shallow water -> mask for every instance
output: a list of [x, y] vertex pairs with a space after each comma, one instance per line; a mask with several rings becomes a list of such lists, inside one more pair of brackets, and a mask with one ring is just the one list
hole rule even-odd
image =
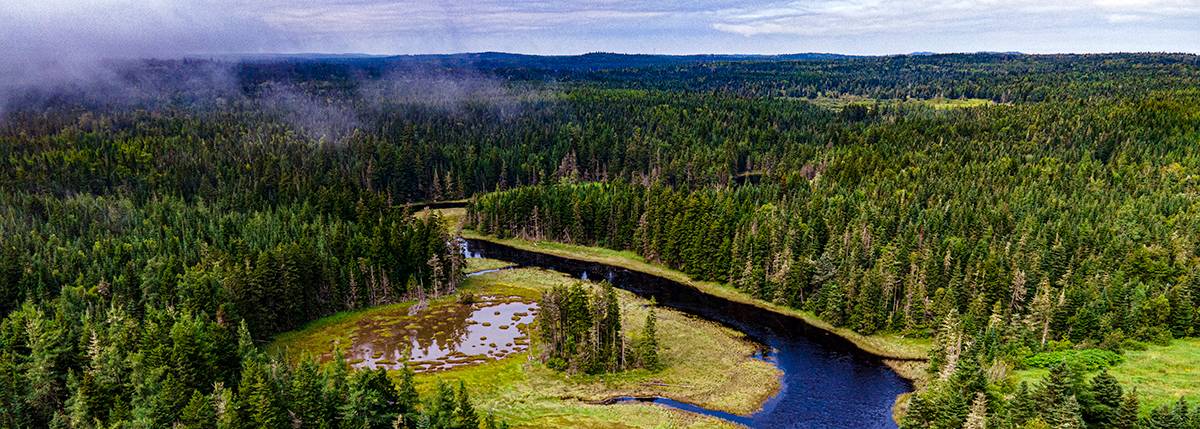
[[414, 314], [387, 314], [375, 315], [360, 322], [352, 338], [353, 342], [347, 356], [354, 368], [374, 368], [400, 369], [406, 364], [416, 372], [438, 371], [465, 365], [500, 359], [511, 354], [526, 351], [529, 346], [529, 340], [523, 327], [533, 322], [537, 309], [536, 303], [522, 301], [514, 297], [482, 297], [480, 301], [472, 304], [446, 303], [419, 310]]
[[545, 268], [578, 277], [607, 279], [616, 286], [644, 297], [654, 297], [660, 305], [672, 308], [737, 329], [764, 346], [754, 357], [776, 365], [783, 373], [780, 392], [765, 403], [760, 411], [748, 416], [734, 415], [662, 398], [618, 398], [614, 401], [646, 401], [715, 417], [739, 424], [759, 428], [896, 428], [890, 412], [897, 395], [911, 390], [912, 386], [884, 364], [880, 358], [864, 353], [845, 339], [809, 325], [800, 319], [702, 293], [694, 288], [671, 280], [627, 269], [526, 251], [486, 241], [468, 240], [467, 256], [480, 256], [509, 261], [525, 266]]

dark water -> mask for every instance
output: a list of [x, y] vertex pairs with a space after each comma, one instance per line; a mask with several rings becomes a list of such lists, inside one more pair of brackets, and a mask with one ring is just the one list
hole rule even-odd
[[526, 266], [540, 267], [594, 280], [606, 279], [618, 287], [645, 297], [654, 297], [661, 305], [721, 323], [743, 332], [769, 349], [759, 357], [775, 364], [783, 371], [781, 392], [766, 402], [759, 412], [749, 416], [738, 416], [659, 398], [620, 398], [626, 400], [644, 400], [720, 418], [755, 428], [896, 428], [891, 416], [891, 408], [898, 394], [911, 391], [911, 385], [883, 364], [880, 358], [862, 352], [843, 338], [806, 324], [803, 320], [705, 294], [690, 286], [648, 274], [602, 264], [575, 260], [526, 251], [486, 241], [467, 240], [469, 256], [479, 256], [503, 260]]

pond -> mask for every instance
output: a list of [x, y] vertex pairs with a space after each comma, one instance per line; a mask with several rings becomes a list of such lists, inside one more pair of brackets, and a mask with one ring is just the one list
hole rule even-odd
[[533, 322], [538, 310], [537, 303], [525, 301], [518, 297], [483, 296], [472, 303], [443, 303], [427, 308], [409, 308], [406, 314], [381, 314], [359, 321], [346, 357], [354, 368], [374, 368], [399, 369], [406, 364], [416, 372], [438, 371], [498, 359], [528, 350], [529, 342], [525, 327]]

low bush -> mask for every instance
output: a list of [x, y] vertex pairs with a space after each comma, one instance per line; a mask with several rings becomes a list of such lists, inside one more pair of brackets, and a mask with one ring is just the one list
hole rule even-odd
[[1033, 368], [1050, 368], [1060, 364], [1064, 364], [1083, 371], [1094, 371], [1118, 364], [1124, 360], [1122, 356], [1109, 350], [1092, 348], [1079, 350], [1073, 349], [1038, 353], [1028, 357], [1024, 361], [1025, 366]]

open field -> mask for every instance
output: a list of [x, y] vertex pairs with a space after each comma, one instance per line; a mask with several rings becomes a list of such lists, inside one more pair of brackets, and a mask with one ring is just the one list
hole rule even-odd
[[[463, 237], [488, 240], [519, 248], [567, 257], [619, 266], [656, 275], [694, 286], [707, 293], [740, 302], [752, 304], [764, 309], [798, 317], [812, 325], [843, 337], [851, 341], [864, 351], [881, 357], [905, 360], [926, 359], [930, 340], [926, 338], [912, 338], [894, 334], [866, 335], [859, 334], [847, 329], [835, 327], [809, 312], [757, 300], [730, 287], [713, 282], [697, 281], [683, 273], [648, 261], [632, 252], [551, 242], [535, 242], [518, 239], [499, 239], [482, 235], [470, 230], [462, 230]], [[907, 377], [912, 375], [901, 374]]]
[[[1148, 410], [1160, 405], [1173, 403], [1181, 397], [1190, 402], [1200, 401], [1200, 378], [1197, 374], [1197, 368], [1200, 368], [1200, 338], [1175, 339], [1168, 346], [1150, 346], [1145, 350], [1124, 352], [1125, 361], [1108, 369], [1109, 373], [1119, 380], [1126, 389], [1136, 387], [1141, 403], [1143, 411]], [[1013, 375], [1016, 382], [1025, 381], [1033, 385], [1039, 382], [1046, 373], [1045, 369], [1020, 370]]]
[[[417, 379], [419, 390], [428, 391], [439, 381], [465, 381], [480, 409], [492, 413], [517, 427], [727, 427], [727, 422], [650, 404], [598, 405], [605, 399], [626, 396], [661, 396], [718, 410], [742, 414], [752, 413], [779, 388], [779, 370], [769, 364], [753, 358], [757, 345], [747, 341], [736, 331], [665, 308], [657, 308], [660, 357], [666, 366], [660, 371], [636, 370], [604, 375], [568, 375], [546, 368], [527, 352], [513, 353], [502, 359], [442, 371], [419, 373]], [[301, 330], [281, 335], [269, 348], [296, 357], [304, 353], [323, 354], [334, 344], [350, 344], [365, 321], [383, 317], [398, 319], [394, 324], [403, 325], [420, 322], [422, 314], [407, 315], [411, 303], [402, 303], [332, 316], [312, 323]], [[555, 285], [576, 280], [564, 275], [539, 269], [522, 268], [489, 273], [468, 278], [461, 291], [479, 296], [498, 295], [536, 299], [542, 291]], [[625, 291], [618, 291], [625, 332], [641, 331], [646, 316], [648, 302]], [[428, 311], [444, 306], [459, 305], [452, 296], [430, 302]]]

